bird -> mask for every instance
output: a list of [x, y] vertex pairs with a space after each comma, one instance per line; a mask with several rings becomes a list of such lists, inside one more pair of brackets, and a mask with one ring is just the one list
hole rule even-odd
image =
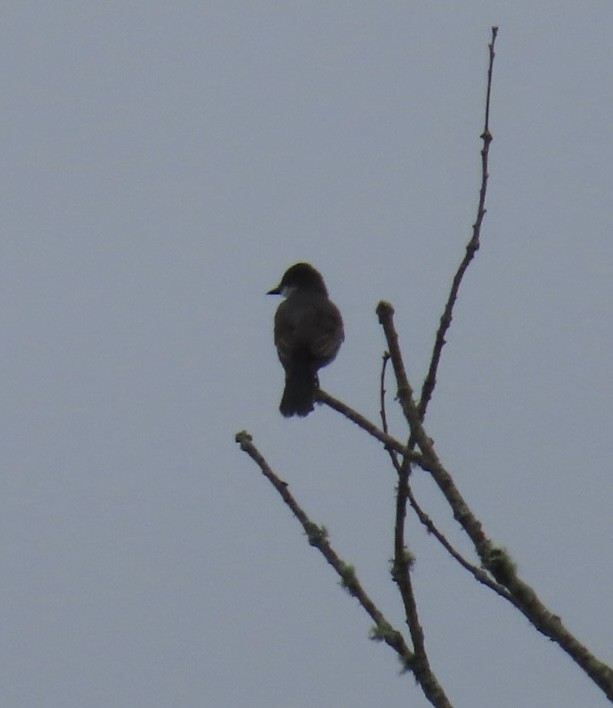
[[298, 416], [305, 417], [314, 409], [315, 390], [319, 386], [317, 371], [334, 360], [344, 339], [343, 321], [339, 310], [330, 299], [322, 275], [309, 263], [299, 262], [287, 269], [278, 285], [266, 294], [281, 295], [285, 298], [276, 311], [274, 319], [274, 341], [279, 359], [285, 370], [285, 386], [279, 409], [284, 417]]

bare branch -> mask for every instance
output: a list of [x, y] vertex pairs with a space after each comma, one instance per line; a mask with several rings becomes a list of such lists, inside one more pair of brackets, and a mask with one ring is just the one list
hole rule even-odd
[[[466, 560], [437, 527], [432, 520], [423, 510], [415, 497], [410, 484], [410, 463], [405, 457], [402, 466], [398, 460], [397, 453], [388, 447], [391, 460], [399, 476], [396, 505], [395, 544], [395, 564], [402, 556], [400, 550], [403, 546], [401, 542], [405, 534], [404, 530], [407, 499], [416, 514], [420, 522], [427, 529], [451, 556], [479, 582], [488, 587], [505, 599], [513, 603], [513, 599], [509, 592], [503, 586], [491, 579], [485, 571]], [[385, 408], [385, 371], [391, 355], [386, 351], [383, 356], [382, 367], [380, 379], [380, 398], [382, 423], [384, 432], [388, 433], [387, 418]], [[399, 583], [399, 589], [402, 595], [402, 587]], [[407, 475], [403, 467], [406, 467]]]
[[383, 430], [385, 434], [388, 434], [388, 429], [385, 402], [385, 378], [386, 370], [390, 357], [389, 352], [385, 351], [382, 357], [382, 365], [380, 377], [380, 413]]
[[326, 529], [312, 522], [289, 491], [287, 483], [280, 479], [272, 470], [265, 459], [253, 443], [251, 435], [244, 430], [235, 435], [235, 440], [259, 467], [262, 473], [271, 483], [303, 527], [310, 544], [318, 549], [340, 577], [341, 583], [359, 603], [375, 623], [375, 627], [371, 635], [373, 639], [383, 641], [397, 653], [405, 669], [412, 672], [430, 702], [438, 708], [452, 708], [442, 688], [430, 670], [426, 671], [421, 661], [416, 661], [416, 657], [406, 644], [402, 634], [394, 629], [363, 588], [357, 577], [353, 567], [341, 560], [328, 541]]
[[[394, 531], [394, 556], [392, 572], [392, 576], [398, 587], [405, 611], [405, 616], [415, 651], [414, 664], [414, 671], [421, 674], [420, 684], [430, 680], [431, 670], [425, 646], [424, 634], [420, 622], [410, 574], [413, 562], [413, 556], [408, 550], [405, 543], [405, 528], [407, 501], [412, 494], [410, 488], [409, 479], [411, 471], [411, 463], [407, 456], [403, 456], [402, 465], [398, 460], [397, 452], [388, 448], [389, 453], [392, 463], [398, 474], [398, 483], [396, 493], [395, 522]], [[385, 403], [385, 372], [390, 356], [389, 352], [384, 352], [380, 380], [380, 412], [383, 429], [387, 435], [388, 430]]]
[[432, 520], [423, 510], [417, 501], [409, 484], [407, 491], [409, 502], [422, 524], [427, 528], [428, 532], [432, 534], [452, 557], [463, 567], [470, 572], [477, 581], [491, 589], [503, 598], [514, 604], [513, 598], [504, 586], [492, 580], [486, 572], [480, 568], [469, 562], [455, 549], [445, 536], [436, 526]]
[[393, 308], [389, 303], [381, 302], [376, 309], [385, 334], [398, 387], [398, 396], [404, 413], [410, 427], [412, 437], [422, 452], [425, 464], [421, 467], [429, 472], [448, 502], [456, 519], [472, 541], [484, 568], [490, 572], [497, 582], [507, 588], [514, 604], [540, 632], [557, 643], [590, 677], [605, 693], [609, 699], [613, 699], [613, 670], [598, 659], [565, 628], [559, 616], [552, 613], [540, 600], [533, 589], [520, 579], [513, 563], [504, 549], [498, 547], [485, 535], [480, 522], [472, 512], [455, 485], [451, 476], [439, 459], [432, 440], [427, 435], [417, 408], [403, 362], [393, 321]]
[[398, 472], [398, 483], [396, 495], [396, 504], [394, 538], [394, 555], [392, 577], [398, 586], [405, 610], [405, 616], [415, 651], [415, 665], [419, 664], [422, 671], [426, 676], [430, 671], [429, 662], [426, 652], [424, 634], [420, 623], [410, 575], [413, 557], [406, 547], [405, 542], [405, 526], [408, 491], [408, 481], [410, 469], [410, 462], [405, 458]]
[[377, 628], [381, 632], [380, 638], [396, 651], [405, 665], [409, 668], [414, 656], [405, 643], [401, 633], [393, 630], [391, 625], [377, 607], [364, 590], [356, 576], [352, 566], [342, 561], [328, 542], [326, 529], [312, 522], [289, 491], [287, 483], [279, 478], [273, 471], [252, 442], [252, 437], [245, 431], [238, 432], [235, 438], [241, 449], [249, 455], [259, 467], [265, 477], [269, 480], [305, 530], [310, 544], [318, 549], [338, 574], [344, 587], [354, 596], [373, 620]]
[[[406, 622], [409, 629], [415, 652], [414, 665], [414, 673], [420, 674], [419, 683], [422, 684], [431, 681], [432, 674], [425, 646], [424, 634], [420, 622], [410, 574], [413, 562], [413, 556], [408, 550], [405, 543], [405, 527], [407, 503], [407, 499], [413, 499], [409, 479], [411, 472], [411, 463], [407, 455], [403, 456], [401, 465], [396, 451], [388, 447], [387, 449], [394, 467], [398, 475], [398, 483], [396, 491], [395, 521], [394, 532], [394, 555], [392, 571], [392, 576], [398, 587], [405, 611]], [[380, 412], [383, 430], [387, 435], [388, 429], [385, 402], [385, 376], [387, 364], [391, 358], [389, 352], [384, 352], [382, 359], [382, 365], [380, 379]]]
[[[318, 549], [340, 577], [342, 584], [376, 623], [370, 637], [384, 642], [396, 651], [405, 669], [412, 672], [429, 701], [435, 706], [450, 708], [450, 703], [430, 668], [412, 586], [411, 567], [413, 560], [405, 545], [406, 508], [409, 502], [422, 523], [454, 558], [480, 582], [514, 605], [540, 632], [558, 644], [590, 677], [613, 701], [613, 670], [598, 659], [565, 628], [560, 618], [545, 607], [532, 588], [519, 578], [515, 565], [504, 548], [495, 545], [486, 535], [480, 522], [467, 505], [451, 476], [438, 457], [433, 443], [422, 425], [436, 385], [436, 377], [447, 335], [453, 319], [453, 312], [463, 278], [479, 247], [487, 193], [489, 149], [493, 138], [490, 129], [490, 108], [495, 44], [498, 28], [492, 26], [487, 79], [487, 89], [481, 155], [481, 181], [477, 213], [465, 254], [455, 275], [436, 335], [428, 371], [422, 387], [420, 400], [416, 401], [404, 364], [393, 320], [394, 309], [389, 303], [380, 302], [376, 310], [390, 350], [384, 354], [380, 382], [380, 394], [382, 430], [351, 408], [321, 390], [316, 391], [316, 399], [341, 413], [383, 444], [390, 455], [398, 476], [392, 576], [400, 590], [413, 648], [408, 647], [402, 634], [392, 627], [361, 586], [353, 568], [338, 556], [328, 541], [326, 529], [312, 522], [290, 493], [286, 482], [278, 478], [253, 444], [250, 435], [244, 431], [236, 434], [236, 442], [255, 462], [302, 525], [310, 543]], [[473, 543], [482, 567], [471, 564], [454, 548], [417, 503], [410, 485], [411, 464], [417, 464], [425, 471], [429, 472], [450, 506], [454, 516]], [[404, 445], [389, 435], [385, 405], [385, 376], [388, 359], [392, 362], [397, 385], [397, 396], [410, 430], [409, 442]]]
[[436, 384], [436, 376], [443, 348], [446, 342], [445, 337], [453, 319], [453, 310], [461, 283], [465, 273], [480, 246], [480, 237], [481, 227], [486, 211], [485, 206], [488, 178], [488, 168], [489, 148], [493, 139], [489, 126], [491, 88], [492, 84], [493, 66], [495, 55], [494, 46], [498, 31], [498, 27], [492, 27], [492, 39], [489, 45], [489, 62], [484, 127], [481, 137], [483, 144], [481, 151], [481, 183], [476, 221], [473, 225], [472, 236], [467, 245], [465, 255], [453, 279], [452, 285], [440, 322], [435, 341], [428, 372], [423, 384], [418, 408], [420, 417], [423, 419]]
[[423, 463], [423, 459], [420, 454], [410, 450], [402, 443], [379, 429], [371, 422], [352, 408], [335, 398], [325, 391], [321, 389], [316, 389], [315, 394], [316, 400], [327, 405], [334, 410], [340, 413], [371, 435], [384, 444], [385, 448], [392, 450], [404, 456], [406, 455], [409, 459], [420, 467]]

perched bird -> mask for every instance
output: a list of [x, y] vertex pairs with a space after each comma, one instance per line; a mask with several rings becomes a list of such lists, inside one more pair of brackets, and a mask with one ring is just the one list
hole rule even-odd
[[279, 409], [284, 417], [296, 415], [303, 417], [313, 410], [314, 394], [318, 384], [317, 371], [328, 364], [335, 358], [344, 338], [343, 322], [339, 310], [328, 298], [327, 290], [322, 277], [318, 271], [308, 263], [296, 263], [285, 272], [279, 285], [266, 294], [280, 294], [285, 298], [276, 311], [274, 322], [274, 340], [280, 360], [285, 370], [285, 387]]

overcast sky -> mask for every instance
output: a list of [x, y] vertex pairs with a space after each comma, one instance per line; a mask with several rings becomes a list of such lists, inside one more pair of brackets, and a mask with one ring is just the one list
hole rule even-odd
[[[234, 432], [247, 428], [269, 462], [350, 564], [391, 621], [402, 629], [402, 607], [389, 576], [395, 478], [383, 449], [326, 407], [303, 420], [282, 418], [277, 410], [284, 377], [272, 343], [272, 319], [278, 300], [264, 295], [295, 261], [308, 260], [320, 269], [345, 321], [346, 340], [336, 361], [321, 374], [322, 386], [377, 421], [379, 364], [385, 344], [373, 310], [382, 297], [392, 302], [412, 382], [421, 385], [445, 297], [476, 217], [489, 28], [500, 25], [492, 100], [491, 179], [481, 249], [463, 285], [426, 426], [441, 456], [488, 533], [514, 556], [521, 575], [599, 658], [612, 663], [613, 516], [613, 377], [611, 371], [613, 292], [613, 5], [610, 1], [566, 2], [235, 2], [231, 1], [151, 2], [12, 2], [4, 7], [0, 24], [2, 245], [0, 264], [1, 315], [0, 704], [12, 708], [207, 707], [216, 708], [361, 708], [430, 705], [387, 647], [367, 640], [372, 622], [346, 593], [258, 469], [234, 444]], [[572, 661], [507, 604], [471, 580], [411, 518], [406, 541], [417, 559], [413, 577], [432, 666], [455, 706], [566, 708], [608, 706], [604, 696]], [[460, 548], [471, 552], [431, 481], [417, 473], [414, 487], [423, 505]], [[406, 436], [392, 399], [388, 401], [393, 431]]]

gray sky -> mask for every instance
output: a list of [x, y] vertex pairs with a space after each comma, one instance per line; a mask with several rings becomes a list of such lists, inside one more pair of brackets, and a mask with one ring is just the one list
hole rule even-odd
[[[476, 208], [489, 27], [500, 25], [492, 111], [491, 179], [482, 248], [464, 283], [427, 428], [460, 488], [495, 540], [510, 549], [523, 577], [601, 659], [611, 662], [612, 512], [612, 334], [613, 6], [610, 2], [413, 2], [224, 2], [19, 2], [5, 7], [0, 28], [2, 124], [2, 423], [0, 703], [11, 708], [204, 707], [328, 708], [429, 705], [388, 648], [368, 641], [370, 622], [301, 533], [301, 529], [232, 437], [244, 427], [316, 522], [325, 524], [336, 547], [392, 621], [401, 626], [401, 606], [389, 577], [395, 480], [384, 452], [350, 424], [323, 407], [304, 420], [283, 420], [277, 411], [283, 376], [271, 342], [275, 300], [264, 296], [291, 263], [307, 259], [320, 269], [345, 319], [346, 341], [336, 362], [321, 374], [324, 387], [376, 421], [379, 367], [384, 342], [373, 311], [379, 298], [392, 300], [412, 381], [420, 385], [447, 290], [471, 230]], [[412, 520], [407, 543], [417, 557], [414, 579], [433, 667], [456, 706], [563, 708], [608, 705], [602, 695], [567, 657], [501, 600], [475, 585]], [[460, 547], [468, 547], [429, 480], [416, 476], [415, 487], [423, 504]], [[402, 434], [401, 417], [393, 413], [393, 430]]]

